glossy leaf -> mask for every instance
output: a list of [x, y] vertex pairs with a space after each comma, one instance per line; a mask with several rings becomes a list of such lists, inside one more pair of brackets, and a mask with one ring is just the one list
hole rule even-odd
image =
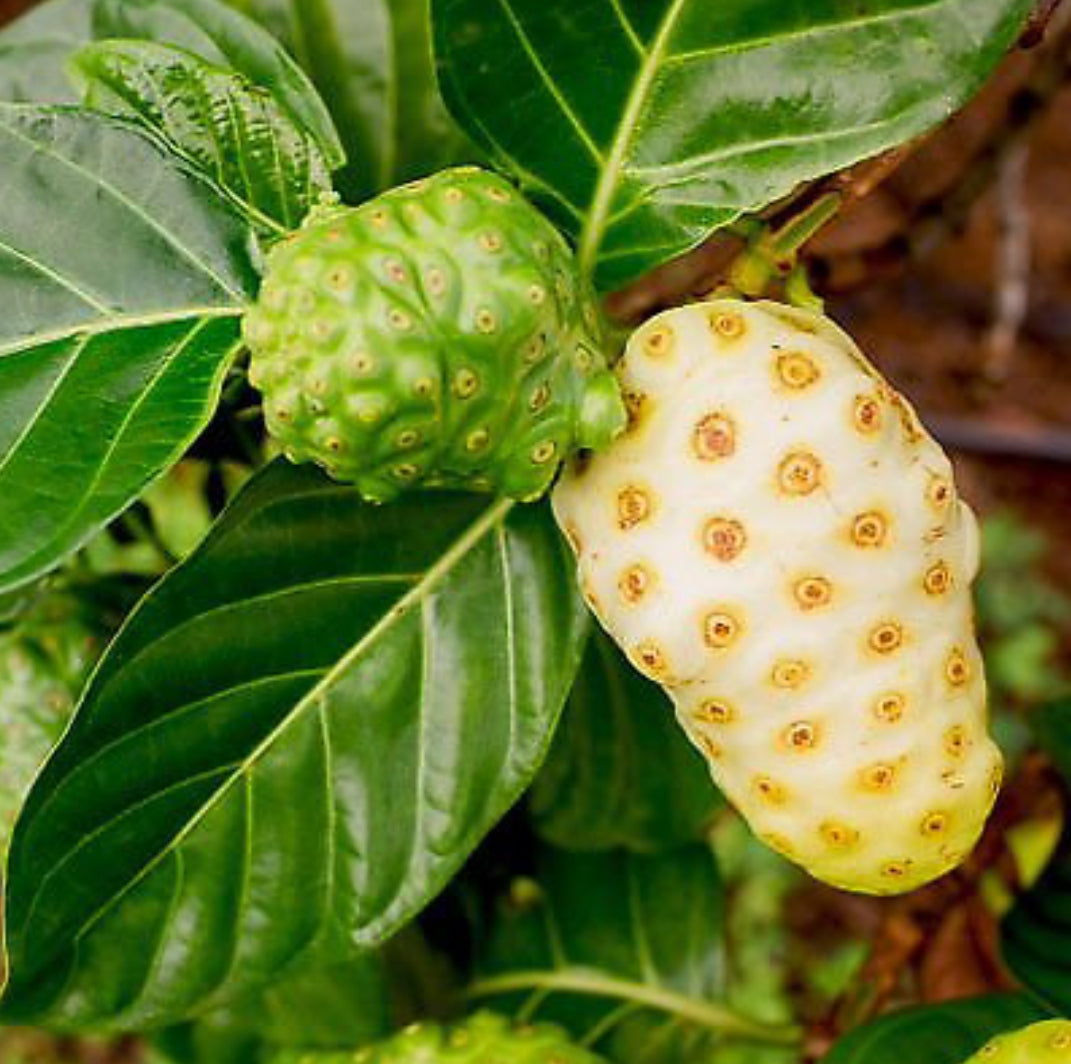
[[702, 241], [713, 229], [784, 196], [796, 185], [906, 140], [943, 120], [973, 92], [1013, 39], [1033, 0], [854, 0], [788, 4], [780, 0], [538, 0], [432, 0], [445, 99], [464, 128], [518, 178], [576, 237], [581, 263], [609, 289]]
[[93, 29], [95, 37], [141, 39], [184, 48], [215, 66], [233, 69], [273, 95], [281, 107], [317, 141], [332, 170], [345, 163], [345, 155], [331, 116], [308, 77], [274, 38], [253, 21], [218, 0], [93, 0]]
[[701, 839], [722, 800], [701, 757], [688, 742], [676, 720], [672, 705], [658, 686], [643, 678], [625, 659], [610, 638], [599, 631], [592, 640], [547, 761], [533, 786], [530, 802], [539, 833], [556, 845], [572, 849], [598, 850], [623, 847], [642, 852], [657, 852]]
[[407, 180], [474, 157], [475, 149], [447, 113], [439, 92], [432, 59], [427, 0], [230, 0], [232, 5], [259, 19], [287, 46], [312, 77], [332, 113], [351, 162], [338, 178], [339, 187], [353, 200], [363, 199]]
[[67, 734], [31, 794], [12, 843], [6, 903], [10, 978], [2, 1016], [63, 1027], [91, 1024], [130, 1028], [176, 1020], [267, 982], [304, 957], [380, 942], [404, 924], [442, 888], [474, 846], [526, 787], [543, 757], [579, 660], [588, 621], [570, 580], [571, 564], [547, 509], [460, 495], [419, 496], [383, 509], [361, 503], [356, 491], [281, 461], [251, 482], [204, 545], [148, 595], [107, 653]]
[[1017, 900], [1002, 926], [1002, 949], [1006, 963], [1019, 980], [1040, 998], [1066, 1014], [1071, 1013], [1071, 874], [1071, 830], [1066, 828], [1053, 859], [1037, 883]]
[[238, 342], [238, 317], [255, 284], [246, 226], [207, 183], [195, 176], [159, 142], [118, 120], [66, 110], [0, 105], [0, 303], [6, 308], [0, 326], [0, 590], [15, 587], [47, 571], [124, 508], [189, 446], [215, 408], [221, 377]]
[[793, 1032], [752, 1022], [721, 1004], [724, 989], [723, 890], [713, 855], [707, 847], [698, 844], [651, 857], [616, 851], [596, 855], [545, 851], [536, 884], [522, 880], [499, 908], [490, 938], [481, 956], [481, 976], [470, 989], [476, 999], [501, 1011], [559, 1022], [593, 1049], [622, 1064], [652, 1064], [657, 1061], [707, 1059], [712, 1039], [720, 1035], [791, 1043]]
[[136, 118], [165, 139], [174, 150], [203, 171], [263, 233], [276, 236], [298, 227], [307, 213], [332, 187], [329, 170], [317, 142], [296, 123], [268, 92], [254, 86], [239, 75], [212, 66], [185, 50], [148, 42], [107, 41], [90, 44], [75, 55], [72, 66], [84, 86], [88, 107]]
[[1003, 994], [959, 1000], [941, 1004], [905, 1009], [888, 1015], [853, 1031], [841, 1039], [823, 1060], [823, 1064], [902, 1064], [918, 1061], [927, 1064], [961, 1064], [995, 1035], [1024, 1026], [1047, 1017], [1043, 1009], [1024, 995]]
[[30, 102], [60, 104], [77, 103], [78, 95], [66, 73], [65, 65], [71, 52], [90, 37], [89, 4], [84, 0], [46, 0], [0, 31], [0, 100], [8, 102]]

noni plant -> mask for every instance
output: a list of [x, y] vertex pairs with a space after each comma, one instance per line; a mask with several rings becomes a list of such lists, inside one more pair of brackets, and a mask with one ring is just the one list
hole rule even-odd
[[[175, 1064], [462, 1064], [715, 1064], [968, 1059], [1057, 1052], [1071, 993], [1065, 947], [1069, 872], [1059, 772], [1071, 768], [1063, 691], [1002, 703], [991, 728], [972, 595], [981, 557], [973, 494], [911, 403], [841, 328], [805, 244], [975, 94], [1008, 52], [1061, 20], [1027, 0], [830, 0], [800, 5], [731, 0], [46, 0], [0, 33], [0, 765], [5, 822], [3, 1024], [62, 1036], [129, 1036], [116, 1051]], [[951, 1003], [934, 950], [967, 957], [969, 999]]]

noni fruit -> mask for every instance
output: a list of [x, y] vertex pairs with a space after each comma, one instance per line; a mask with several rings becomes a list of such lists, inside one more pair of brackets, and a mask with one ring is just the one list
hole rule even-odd
[[1052, 1020], [1037, 1023], [1023, 1029], [996, 1037], [971, 1058], [966, 1064], [1068, 1064], [1071, 1060], [1071, 1022], [1064, 1020]]
[[860, 892], [891, 894], [915, 888], [959, 864], [976, 842], [1001, 782], [1002, 757], [987, 735], [984, 674], [973, 632], [970, 586], [978, 566], [977, 521], [956, 495], [950, 463], [903, 398], [891, 388], [846, 335], [822, 316], [770, 303], [715, 300], [665, 312], [634, 333], [618, 371], [632, 418], [629, 430], [601, 455], [579, 457], [553, 494], [556, 516], [577, 554], [582, 590], [595, 613], [641, 671], [666, 687], [687, 734], [707, 759], [717, 782], [762, 839], [824, 881]]
[[384, 502], [417, 485], [492, 490], [524, 500], [545, 492], [563, 460], [573, 449], [602, 447], [624, 427], [626, 414], [613, 374], [607, 369], [595, 294], [581, 281], [570, 250], [557, 230], [504, 179], [474, 168], [446, 170], [426, 180], [395, 189], [357, 208], [318, 207], [300, 231], [271, 250], [259, 299], [245, 316], [244, 335], [252, 354], [249, 378], [262, 393], [267, 429], [293, 461], [315, 461], [336, 479], [354, 483], [368, 499]]
[[8, 626], [0, 628], [0, 853], [6, 851], [13, 822], [35, 774], [63, 730], [74, 707], [75, 701], [101, 648], [99, 633], [75, 600], [62, 595], [48, 595]]
[[489, 1013], [479, 1013], [451, 1029], [428, 1025], [415, 1025], [381, 1044], [352, 1053], [289, 1055], [279, 1059], [275, 1064], [604, 1064], [602, 1059], [569, 1041], [565, 1033], [553, 1026], [543, 1025], [514, 1028], [505, 1018]]

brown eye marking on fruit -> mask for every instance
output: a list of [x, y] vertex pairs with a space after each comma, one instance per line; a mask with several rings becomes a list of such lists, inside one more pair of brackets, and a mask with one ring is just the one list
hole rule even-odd
[[546, 351], [546, 341], [543, 334], [537, 334], [526, 343], [523, 354], [524, 361], [528, 365], [532, 365], [538, 362], [543, 358]]
[[894, 723], [899, 721], [903, 716], [906, 706], [906, 697], [898, 692], [889, 692], [879, 697], [874, 704], [873, 713], [876, 718], [884, 723]]
[[890, 879], [901, 880], [909, 874], [913, 862], [910, 858], [902, 861], [891, 861], [882, 866], [881, 871], [882, 876]]
[[368, 352], [362, 351], [357, 351], [352, 354], [350, 358], [350, 366], [354, 374], [358, 376], [365, 376], [371, 372], [374, 368], [375, 364], [373, 357]]
[[701, 461], [713, 461], [733, 455], [736, 449], [736, 432], [733, 420], [724, 413], [717, 412], [705, 415], [695, 426], [692, 436], [692, 450]]
[[860, 835], [858, 830], [848, 825], [835, 821], [826, 821], [820, 826], [819, 831], [822, 837], [829, 846], [839, 849], [845, 849], [853, 846], [859, 841]]
[[337, 437], [329, 437], [326, 441], [326, 445], [328, 450], [335, 454], [340, 453], [343, 449], [343, 441]]
[[488, 334], [492, 334], [497, 330], [498, 324], [495, 314], [489, 308], [482, 308], [477, 312], [475, 320], [476, 326], [481, 333]]
[[532, 243], [532, 250], [538, 259], [545, 262], [549, 256], [549, 247], [545, 241], [539, 240]]
[[795, 582], [792, 589], [794, 598], [800, 609], [810, 611], [829, 605], [833, 598], [833, 586], [830, 580], [821, 576], [807, 576]]
[[700, 724], [707, 724], [726, 725], [736, 719], [736, 712], [728, 702], [720, 699], [705, 699], [696, 709], [693, 714], [693, 720]]
[[676, 347], [676, 336], [674, 330], [668, 325], [654, 327], [642, 339], [642, 349], [648, 357], [659, 359], [672, 355]]
[[532, 449], [530, 456], [530, 460], [537, 465], [543, 465], [555, 458], [558, 448], [556, 442], [549, 440], [545, 440]]
[[634, 431], [640, 424], [649, 403], [649, 398], [643, 393], [632, 389], [624, 391], [623, 396], [628, 417], [628, 431]]
[[328, 272], [326, 280], [329, 287], [337, 292], [346, 292], [353, 286], [354, 278], [354, 273], [348, 266], [340, 265], [333, 268]]
[[618, 491], [617, 500], [617, 525], [623, 531], [628, 531], [645, 521], [650, 517], [653, 510], [653, 505], [650, 495], [643, 489], [634, 485], [630, 485]]
[[594, 364], [593, 356], [590, 350], [583, 344], [578, 344], [574, 353], [574, 362], [577, 367], [582, 373], [587, 374], [591, 369]]
[[935, 811], [929, 813], [924, 817], [919, 826], [920, 833], [926, 838], [936, 838], [942, 836], [947, 830], [949, 823], [949, 817], [947, 813]]
[[955, 725], [944, 732], [943, 741], [944, 749], [948, 755], [954, 758], [962, 758], [972, 744], [965, 728], [961, 725]]
[[702, 631], [705, 644], [712, 649], [725, 649], [735, 643], [742, 633], [744, 625], [740, 619], [731, 612], [724, 609], [719, 609], [708, 614], [704, 617]]
[[1071, 1049], [1071, 1033], [1063, 1032], [1056, 1032], [1049, 1040], [1049, 1046], [1056, 1050], [1064, 1050]]
[[952, 572], [945, 561], [939, 561], [927, 570], [923, 578], [923, 586], [926, 593], [932, 596], [936, 596], [944, 594], [951, 589], [953, 582]]
[[487, 190], [487, 197], [500, 204], [505, 204], [511, 202], [513, 198], [511, 193], [504, 189], [496, 187], [492, 187]]
[[771, 682], [778, 688], [791, 690], [799, 688], [810, 678], [811, 669], [808, 663], [802, 660], [791, 660], [787, 659], [775, 663], [770, 674]]
[[478, 239], [478, 243], [483, 250], [491, 254], [495, 254], [501, 251], [504, 246], [502, 236], [498, 233], [491, 230], [480, 235]]
[[890, 401], [898, 413], [904, 435], [909, 442], [916, 443], [923, 439], [924, 433], [915, 413], [908, 402], [894, 389], [889, 396]]
[[641, 601], [654, 584], [654, 578], [647, 568], [641, 564], [635, 564], [626, 568], [621, 574], [618, 581], [618, 588], [623, 599], [629, 604], [635, 604]]
[[776, 362], [776, 369], [777, 375], [783, 384], [787, 387], [794, 390], [804, 390], [819, 380], [822, 374], [818, 365], [809, 355], [798, 352], [787, 352], [778, 355]]
[[782, 805], [787, 801], [788, 795], [786, 788], [778, 782], [767, 776], [759, 776], [754, 778], [752, 785], [759, 798], [767, 804], [777, 806]]
[[316, 342], [324, 342], [330, 339], [334, 333], [335, 329], [332, 323], [323, 319], [314, 319], [309, 326], [309, 332], [312, 338]]
[[533, 413], [537, 413], [546, 407], [550, 400], [551, 394], [550, 386], [546, 383], [541, 383], [533, 392], [529, 400], [528, 406]]
[[745, 335], [747, 331], [747, 323], [742, 315], [734, 312], [716, 311], [709, 316], [709, 327], [715, 335], [726, 340], [735, 340]]
[[399, 284], [404, 284], [408, 282], [408, 273], [402, 264], [396, 260], [388, 260], [384, 265], [384, 270], [388, 278]]
[[944, 513], [949, 507], [954, 497], [954, 490], [949, 480], [935, 474], [930, 477], [926, 491], [926, 498], [931, 507], [939, 513]]
[[785, 749], [794, 752], [805, 752], [815, 749], [820, 743], [820, 729], [816, 723], [809, 721], [796, 721], [789, 725], [781, 734], [781, 741]]
[[417, 467], [410, 463], [401, 463], [393, 468], [391, 472], [393, 476], [400, 480], [407, 481], [411, 480], [417, 475], [418, 471]]
[[542, 285], [534, 284], [528, 288], [528, 300], [535, 306], [540, 306], [545, 303], [547, 296], [547, 291]]
[[994, 764], [989, 773], [988, 786], [991, 796], [996, 797], [999, 793], [1003, 784], [1004, 772], [1004, 768], [1002, 760], [998, 760]]
[[404, 312], [396, 308], [392, 308], [388, 315], [388, 320], [393, 329], [402, 332], [411, 330], [413, 326], [413, 322], [410, 316]]
[[880, 400], [870, 395], [857, 395], [854, 401], [852, 418], [854, 427], [862, 434], [873, 434], [881, 429], [883, 420]]
[[964, 789], [966, 785], [966, 781], [961, 774], [953, 770], [946, 770], [941, 773], [941, 780], [943, 784], [953, 790], [960, 790]]
[[475, 372], [466, 368], [460, 368], [455, 375], [453, 383], [453, 392], [458, 398], [467, 399], [475, 395], [479, 387], [479, 379]]
[[868, 645], [876, 652], [883, 655], [894, 653], [903, 645], [904, 639], [903, 627], [897, 622], [893, 621], [879, 623], [871, 632], [868, 638]]
[[371, 212], [369, 217], [371, 222], [374, 227], [381, 230], [386, 228], [389, 222], [388, 214], [380, 208]]
[[705, 551], [720, 562], [730, 562], [737, 558], [745, 548], [747, 543], [747, 533], [742, 523], [734, 518], [716, 517], [708, 520], [702, 529], [702, 542]]
[[960, 648], [955, 647], [949, 653], [945, 666], [945, 675], [948, 683], [954, 687], [960, 687], [968, 683], [971, 677], [971, 668], [966, 656]]
[[427, 398], [432, 396], [435, 391], [435, 383], [432, 378], [424, 377], [416, 380], [413, 384], [413, 394], [419, 398]]
[[290, 422], [293, 416], [291, 411], [288, 407], [280, 405], [276, 405], [272, 412], [275, 419], [281, 422], [286, 423]]
[[647, 640], [636, 646], [633, 652], [633, 659], [640, 671], [653, 680], [662, 681], [668, 676], [669, 670], [667, 658], [659, 645], [654, 640]]
[[873, 792], [886, 792], [893, 788], [897, 780], [898, 769], [895, 764], [884, 762], [878, 762], [864, 768], [859, 774], [859, 780], [861, 787], [865, 790]]
[[865, 549], [873, 549], [882, 547], [888, 538], [889, 526], [889, 521], [880, 511], [872, 510], [857, 515], [853, 521], [851, 529], [851, 540], [858, 547]]
[[782, 461], [778, 469], [778, 483], [784, 492], [791, 495], [802, 496], [809, 495], [821, 485], [823, 468], [820, 460], [814, 455], [805, 451], [798, 451], [788, 454]]
[[465, 449], [471, 453], [475, 453], [486, 448], [490, 441], [490, 433], [488, 429], [484, 427], [480, 427], [470, 432], [465, 441]]
[[409, 449], [415, 446], [420, 440], [420, 436], [418, 432], [414, 430], [404, 430], [396, 436], [396, 446], [401, 449]]

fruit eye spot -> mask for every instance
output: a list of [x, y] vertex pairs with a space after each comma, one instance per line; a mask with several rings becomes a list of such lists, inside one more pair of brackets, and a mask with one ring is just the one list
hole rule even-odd
[[327, 277], [327, 284], [334, 290], [338, 292], [343, 292], [347, 291], [352, 287], [353, 281], [353, 273], [349, 268], [342, 266], [338, 266], [328, 272]]
[[946, 731], [944, 737], [943, 744], [946, 751], [951, 757], [958, 758], [962, 757], [970, 746], [970, 741], [965, 728], [960, 725], [956, 725]]
[[660, 647], [652, 641], [647, 641], [637, 646], [634, 652], [634, 657], [640, 670], [650, 678], [658, 680], [664, 677], [668, 671], [666, 659]]
[[374, 367], [374, 361], [371, 355], [366, 352], [356, 352], [351, 356], [350, 363], [352, 369], [355, 374], [359, 376], [367, 375]]
[[694, 428], [692, 441], [693, 451], [700, 460], [713, 461], [730, 456], [735, 452], [736, 446], [735, 429], [732, 419], [722, 413], [712, 413], [703, 417]]
[[400, 449], [408, 449], [416, 445], [420, 438], [418, 433], [413, 430], [404, 430], [397, 435], [396, 444]]
[[702, 734], [698, 736], [698, 741], [707, 757], [712, 760], [719, 760], [723, 755], [723, 749], [713, 740], [708, 735]]
[[740, 621], [730, 613], [725, 611], [718, 611], [708, 614], [703, 620], [703, 638], [707, 646], [713, 649], [724, 649], [732, 645], [739, 637], [743, 627]]
[[466, 439], [465, 444], [465, 449], [471, 453], [478, 452], [486, 447], [490, 440], [490, 434], [487, 429], [482, 427], [476, 429], [470, 433]]
[[489, 198], [498, 203], [504, 204], [512, 201], [512, 197], [511, 193], [504, 189], [498, 188], [491, 188], [486, 191]]
[[479, 331], [485, 334], [490, 334], [496, 331], [497, 327], [497, 319], [495, 315], [491, 310], [485, 308], [478, 311], [476, 318], [476, 326]]
[[951, 571], [946, 563], [942, 561], [932, 566], [926, 573], [923, 580], [923, 585], [926, 592], [931, 595], [941, 595], [947, 592], [952, 585]]
[[667, 326], [653, 328], [642, 340], [643, 351], [650, 357], [655, 358], [666, 357], [673, 353], [676, 345], [676, 338], [673, 330]]
[[767, 776], [758, 776], [753, 782], [753, 786], [759, 797], [769, 805], [783, 805], [787, 799], [787, 792], [783, 785]]
[[946, 813], [939, 812], [932, 812], [925, 817], [920, 825], [920, 830], [924, 837], [933, 838], [941, 835], [947, 830], [949, 819]]
[[649, 572], [643, 565], [635, 564], [624, 570], [618, 582], [618, 587], [623, 599], [628, 603], [635, 604], [642, 600], [651, 586], [653, 581]]
[[551, 394], [549, 385], [544, 383], [538, 386], [533, 393], [529, 401], [529, 409], [533, 412], [538, 412], [546, 406], [550, 399]]
[[894, 652], [902, 646], [904, 639], [904, 634], [902, 626], [895, 622], [885, 622], [875, 627], [870, 634], [868, 641], [871, 648], [879, 654], [889, 654]]
[[493, 254], [501, 251], [503, 244], [502, 236], [495, 232], [486, 232], [479, 237], [479, 245], [486, 251]]
[[790, 454], [781, 462], [778, 472], [778, 481], [783, 491], [790, 495], [805, 496], [810, 494], [819, 487], [822, 477], [822, 464], [816, 456], [807, 452], [795, 452]]
[[724, 339], [733, 340], [742, 337], [747, 331], [746, 321], [742, 315], [730, 312], [714, 312], [709, 319], [710, 328], [716, 335]]
[[958, 648], [954, 648], [950, 653], [946, 663], [945, 672], [948, 682], [955, 687], [963, 686], [969, 681], [971, 673], [969, 664], [963, 652]]
[[413, 322], [409, 315], [402, 311], [397, 309], [393, 309], [389, 312], [388, 319], [392, 327], [398, 331], [408, 331], [412, 328]]
[[703, 529], [702, 540], [705, 551], [719, 561], [728, 562], [738, 557], [746, 546], [747, 536], [744, 526], [736, 519], [718, 517], [710, 519]]
[[540, 334], [535, 336], [526, 343], [524, 350], [524, 359], [525, 363], [530, 365], [539, 361], [544, 355], [546, 348], [545, 338]]
[[777, 374], [781, 381], [789, 388], [796, 390], [802, 390], [815, 383], [821, 376], [821, 371], [816, 363], [808, 355], [800, 353], [786, 353], [778, 356], [776, 363]]
[[446, 277], [443, 271], [435, 266], [427, 270], [426, 279], [427, 286], [432, 295], [439, 296], [445, 292], [446, 288]]
[[800, 608], [806, 612], [826, 606], [833, 600], [833, 586], [827, 578], [819, 576], [813, 576], [804, 578], [796, 582], [793, 588], [793, 594]]
[[694, 713], [694, 719], [697, 723], [725, 725], [733, 721], [736, 716], [735, 711], [729, 703], [716, 699], [706, 699]]
[[932, 507], [939, 512], [943, 512], [948, 508], [953, 496], [953, 488], [947, 479], [937, 476], [932, 476], [927, 488], [927, 498]]
[[858, 515], [853, 522], [851, 532], [852, 541], [857, 546], [865, 549], [881, 547], [885, 543], [888, 533], [888, 522], [882, 514], [876, 511], [871, 511]]
[[819, 742], [819, 730], [817, 725], [808, 721], [799, 721], [790, 725], [782, 734], [782, 741], [785, 747], [792, 751], [804, 752], [815, 748]]
[[393, 475], [397, 478], [404, 481], [412, 480], [417, 474], [418, 470], [416, 466], [409, 463], [405, 463], [395, 466], [392, 470]]
[[810, 669], [806, 662], [795, 660], [788, 660], [775, 664], [771, 673], [772, 682], [777, 687], [785, 689], [794, 689], [799, 687], [809, 678]]
[[881, 874], [887, 878], [896, 879], [902, 879], [907, 875], [913, 862], [910, 859], [902, 861], [894, 861], [886, 863], [881, 870]]
[[540, 306], [545, 303], [547, 296], [547, 291], [543, 286], [535, 284], [529, 287], [528, 294], [529, 301], [536, 306]]
[[827, 821], [820, 826], [820, 833], [825, 841], [832, 847], [841, 849], [852, 846], [859, 841], [859, 831], [849, 826], [835, 821]]
[[649, 518], [652, 508], [650, 497], [645, 491], [637, 487], [631, 486], [623, 489], [618, 493], [617, 502], [618, 527], [625, 532]]
[[881, 721], [887, 723], [894, 723], [900, 720], [905, 710], [906, 700], [903, 695], [896, 693], [890, 693], [880, 697], [874, 705], [874, 715]]
[[430, 378], [421, 378], [413, 383], [413, 391], [416, 396], [422, 398], [427, 398], [434, 394], [435, 388], [435, 382]]
[[549, 246], [543, 241], [535, 241], [532, 245], [532, 249], [537, 258], [544, 262], [549, 256]]
[[384, 269], [388, 277], [397, 283], [402, 284], [406, 283], [408, 279], [408, 275], [403, 265], [396, 260], [389, 260], [385, 265]]
[[460, 369], [455, 376], [454, 381], [454, 391], [457, 396], [462, 399], [466, 399], [472, 397], [478, 389], [479, 383], [479, 379], [473, 371], [468, 369]]
[[865, 434], [870, 434], [880, 430], [882, 423], [882, 417], [881, 406], [878, 400], [871, 396], [856, 396], [853, 413], [853, 422], [858, 431]]
[[1003, 782], [1004, 772], [1003, 762], [998, 760], [990, 771], [989, 780], [989, 789], [992, 796], [996, 797], [999, 793]]
[[890, 789], [896, 781], [897, 771], [896, 766], [888, 763], [878, 763], [865, 768], [860, 774], [860, 780], [864, 789], [872, 791], [885, 791]]
[[555, 457], [557, 450], [557, 444], [552, 441], [545, 441], [535, 447], [531, 453], [531, 461], [539, 466], [545, 464]]
[[384, 229], [387, 227], [389, 219], [385, 211], [378, 209], [370, 213], [370, 221], [375, 228]]

